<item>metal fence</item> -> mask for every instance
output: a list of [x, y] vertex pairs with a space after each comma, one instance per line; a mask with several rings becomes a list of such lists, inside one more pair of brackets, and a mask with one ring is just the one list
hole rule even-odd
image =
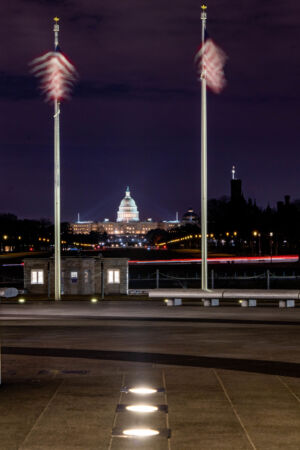
[[[295, 272], [290, 273], [267, 270], [260, 272], [247, 273], [229, 272], [216, 272], [213, 268], [209, 273], [208, 283], [210, 288], [215, 289], [225, 288], [244, 289], [296, 289], [300, 288], [300, 275]], [[201, 288], [201, 274], [196, 272], [194, 274], [188, 273], [184, 275], [181, 273], [177, 275], [156, 269], [156, 271], [145, 274], [134, 274], [129, 277], [129, 288], [134, 289], [176, 288]]]

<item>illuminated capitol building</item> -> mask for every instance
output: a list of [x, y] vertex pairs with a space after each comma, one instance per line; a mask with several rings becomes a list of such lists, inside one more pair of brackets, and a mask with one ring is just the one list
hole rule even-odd
[[107, 232], [106, 233], [111, 236], [122, 235], [120, 236], [138, 235], [142, 236], [146, 235], [149, 231], [157, 228], [167, 230], [180, 225], [178, 218], [173, 221], [165, 221], [155, 222], [148, 218], [146, 221], [140, 221], [139, 216], [139, 212], [135, 200], [131, 197], [129, 187], [127, 187], [124, 198], [121, 201], [117, 214], [117, 218], [116, 223], [105, 218], [103, 222], [84, 221], [80, 221], [79, 216], [77, 222], [71, 224], [71, 229], [74, 234], [88, 234], [94, 231], [101, 233]]

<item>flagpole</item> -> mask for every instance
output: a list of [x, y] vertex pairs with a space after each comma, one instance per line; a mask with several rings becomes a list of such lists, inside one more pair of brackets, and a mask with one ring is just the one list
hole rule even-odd
[[[207, 280], [208, 276], [207, 265], [207, 98], [207, 94], [205, 72], [205, 67], [203, 63], [202, 67], [201, 80], [201, 258], [202, 262], [201, 267], [201, 284], [202, 290], [207, 290]], [[206, 12], [207, 7], [203, 4], [201, 13], [202, 29], [202, 47], [204, 49], [206, 21], [207, 17]]]
[[[61, 249], [60, 216], [60, 103], [58, 99], [55, 99], [54, 104], [54, 217], [55, 237], [54, 241], [55, 249], [54, 268], [55, 290], [55, 300], [61, 300]], [[54, 17], [54, 49], [56, 50], [59, 44], [58, 38], [59, 30], [58, 18]]]

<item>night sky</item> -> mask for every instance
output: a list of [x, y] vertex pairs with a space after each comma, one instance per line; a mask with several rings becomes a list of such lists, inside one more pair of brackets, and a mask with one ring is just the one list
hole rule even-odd
[[[140, 218], [173, 219], [177, 210], [181, 216], [190, 206], [200, 211], [200, 86], [197, 82], [193, 59], [201, 38], [200, 4], [199, 0], [13, 0], [2, 0], [1, 5], [0, 109], [1, 113], [0, 132], [1, 146], [0, 213], [9, 212], [28, 218], [53, 218], [53, 107], [45, 103], [38, 93], [36, 80], [29, 74], [28, 62], [53, 48], [53, 16], [60, 16], [60, 41], [62, 50], [77, 67], [80, 79], [71, 101], [62, 104], [61, 125], [62, 187], [62, 219], [72, 221], [80, 211], [82, 219], [102, 220], [106, 216], [115, 221], [118, 206], [128, 184], [140, 211]], [[300, 199], [299, 168], [299, 136], [300, 65], [299, 54], [300, 28], [300, 3], [295, 0], [208, 0], [208, 27], [210, 35], [229, 57], [225, 69], [228, 85], [220, 95], [208, 93], [208, 196], [213, 199], [229, 194], [231, 165], [236, 164], [238, 177], [242, 179], [244, 196], [254, 198], [259, 206], [273, 205], [286, 194]]]

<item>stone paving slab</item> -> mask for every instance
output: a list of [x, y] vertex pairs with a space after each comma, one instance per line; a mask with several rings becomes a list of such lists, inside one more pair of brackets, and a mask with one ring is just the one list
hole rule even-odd
[[[158, 450], [277, 450], [300, 450], [300, 377], [284, 376], [263, 373], [263, 365], [275, 361], [298, 363], [300, 330], [298, 325], [228, 323], [170, 324], [158, 322], [102, 321], [75, 320], [67, 322], [43, 321], [36, 323], [21, 322], [19, 327], [6, 325], [2, 330], [2, 340], [6, 346], [34, 348], [60, 348], [73, 351], [63, 357], [55, 356], [6, 354], [2, 355], [3, 383], [0, 389], [0, 450], [84, 449], [125, 450], [129, 449]], [[140, 418], [130, 413], [117, 413], [117, 405], [135, 402], [136, 396], [121, 392], [123, 387], [140, 383], [165, 388], [165, 392], [156, 394], [147, 401], [153, 404], [167, 404], [169, 412]], [[160, 437], [141, 440], [112, 437], [112, 430], [117, 427], [121, 428], [146, 425], [156, 428], [171, 429], [171, 439]], [[156, 363], [133, 360], [118, 360], [119, 351], [127, 350], [135, 353], [137, 358], [144, 352], [178, 356], [178, 361]], [[99, 357], [92, 359], [87, 356], [75, 357], [80, 349], [111, 351], [116, 359], [109, 361]], [[236, 371], [214, 366], [219, 358], [233, 358], [237, 362]], [[247, 372], [247, 365], [238, 366], [239, 362], [248, 359], [250, 364], [253, 357], [262, 362], [255, 373]], [[188, 365], [190, 360], [197, 365], [196, 357], [212, 357], [210, 367]]]
[[37, 383], [31, 381], [15, 384], [5, 384], [1, 386], [0, 391], [0, 441], [2, 446], [6, 445], [8, 449], [15, 448], [23, 441], [24, 437], [32, 425], [37, 419], [44, 409], [45, 405], [54, 393], [59, 385], [58, 381], [55, 382]]
[[224, 386], [245, 426], [258, 448], [267, 448], [276, 449], [282, 448], [295, 449], [300, 448], [300, 404], [286, 387], [281, 383], [280, 378], [271, 376], [254, 374], [243, 374], [237, 377], [237, 374], [225, 371], [220, 371], [219, 375], [222, 379]]

